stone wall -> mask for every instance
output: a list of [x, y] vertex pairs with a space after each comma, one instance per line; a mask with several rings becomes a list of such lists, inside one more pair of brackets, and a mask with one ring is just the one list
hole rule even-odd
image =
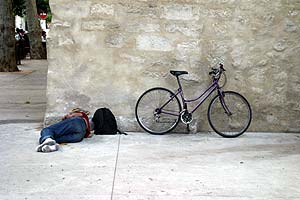
[[[140, 130], [134, 116], [135, 103], [142, 92], [151, 87], [158, 86], [164, 86], [174, 90], [177, 85], [175, 80], [169, 73], [169, 69], [187, 70], [189, 75], [182, 76], [183, 82], [188, 97], [193, 97], [209, 85], [210, 81], [208, 74], [210, 68], [220, 61], [224, 63], [227, 70], [228, 82], [225, 89], [239, 91], [248, 99], [253, 108], [253, 122], [249, 131], [277, 131], [300, 132], [300, 67], [300, 0], [294, 0], [129, 0], [58, 0], [51, 0], [51, 7], [53, 14], [53, 20], [48, 47], [49, 68], [48, 75], [48, 101], [45, 122], [50, 123], [60, 117], [70, 109], [79, 106], [93, 111], [99, 107], [109, 107], [118, 117], [118, 121], [124, 130], [131, 131]], [[206, 114], [208, 102], [195, 114], [194, 131], [204, 131], [209, 129]]]

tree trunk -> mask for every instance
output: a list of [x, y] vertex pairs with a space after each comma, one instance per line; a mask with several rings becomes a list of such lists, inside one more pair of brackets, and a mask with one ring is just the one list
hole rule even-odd
[[1, 0], [0, 3], [0, 33], [1, 31], [0, 37], [0, 41], [1, 45], [0, 50], [0, 71], [2, 72], [6, 72], [19, 71], [17, 67], [16, 61], [15, 44], [15, 30], [14, 32], [15, 24], [14, 17], [12, 11], [12, 0]]
[[47, 57], [46, 52], [42, 44], [42, 40], [41, 38], [42, 34], [42, 30], [40, 26], [40, 23], [38, 19], [37, 9], [36, 4], [36, 0], [26, 0], [26, 12], [28, 28], [28, 32], [30, 43], [31, 48], [30, 50], [30, 54], [32, 59], [46, 59]]

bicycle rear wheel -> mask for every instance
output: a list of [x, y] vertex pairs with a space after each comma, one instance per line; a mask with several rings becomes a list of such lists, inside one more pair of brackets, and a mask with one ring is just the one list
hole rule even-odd
[[[179, 114], [181, 110], [181, 105], [177, 97], [174, 93], [169, 90], [165, 88], [152, 88], [143, 93], [138, 100], [135, 108], [135, 112], [136, 118], [140, 126], [146, 131], [152, 134], [159, 135], [165, 134], [165, 133], [169, 132], [175, 128], [179, 122]], [[162, 108], [163, 104], [165, 106]]]
[[[247, 130], [250, 125], [252, 117], [252, 113], [250, 105], [247, 100], [243, 96], [238, 93], [231, 91], [227, 91], [223, 93], [224, 97], [224, 104], [222, 105], [221, 99], [218, 95], [214, 97], [210, 103], [208, 110], [208, 120], [210, 125], [215, 132], [224, 137], [230, 138], [237, 137], [243, 134]], [[228, 108], [229, 113], [224, 109]]]

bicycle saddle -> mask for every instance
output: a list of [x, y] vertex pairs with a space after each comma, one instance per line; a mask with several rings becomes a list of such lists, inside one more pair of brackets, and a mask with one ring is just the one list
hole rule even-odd
[[170, 73], [175, 76], [179, 76], [184, 74], [188, 74], [188, 72], [186, 71], [175, 71], [171, 70]]

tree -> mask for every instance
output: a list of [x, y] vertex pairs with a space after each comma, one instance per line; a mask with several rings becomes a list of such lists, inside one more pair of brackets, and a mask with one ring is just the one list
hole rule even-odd
[[[50, 10], [49, 0], [36, 0], [36, 4], [38, 13], [47, 13], [47, 18], [45, 20], [50, 23], [52, 19], [51, 8]], [[14, 15], [18, 15], [18, 16], [22, 17], [26, 16], [26, 11], [25, 0], [13, 0], [13, 11]]]
[[46, 51], [44, 51], [44, 48], [41, 41], [42, 32], [39, 21], [37, 16], [38, 16], [36, 4], [36, 0], [26, 0], [25, 4], [26, 6], [26, 12], [29, 36], [31, 48], [31, 58], [34, 59], [45, 59], [47, 58]]
[[0, 3], [0, 32], [1, 30], [0, 39], [1, 46], [0, 51], [0, 71], [2, 72], [6, 72], [19, 71], [19, 70], [16, 64], [15, 45], [15, 36], [14, 38], [15, 33], [14, 28], [15, 28], [15, 24], [12, 7], [12, 0], [1, 0]]
[[13, 14], [22, 17], [25, 15], [25, 8], [26, 10], [25, 4], [25, 0], [14, 0], [12, 1], [13, 9]]

